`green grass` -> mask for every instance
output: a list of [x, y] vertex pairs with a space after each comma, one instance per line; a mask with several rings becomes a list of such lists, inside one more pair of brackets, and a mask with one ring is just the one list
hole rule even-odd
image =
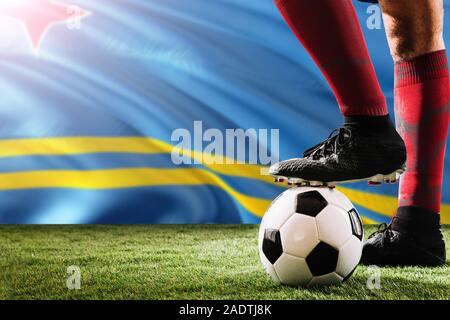
[[[345, 284], [318, 289], [298, 289], [274, 284], [265, 273], [259, 261], [256, 237], [258, 226], [197, 226], [0, 226], [0, 299], [450, 299], [450, 262], [439, 268], [383, 268], [381, 272], [381, 290], [370, 290], [365, 286], [370, 272], [364, 267], [359, 267], [351, 279]], [[67, 268], [70, 264], [81, 267], [81, 290], [68, 290], [66, 286]], [[450, 244], [450, 227], [445, 227], [446, 242]], [[367, 233], [373, 231], [373, 227], [368, 227]]]

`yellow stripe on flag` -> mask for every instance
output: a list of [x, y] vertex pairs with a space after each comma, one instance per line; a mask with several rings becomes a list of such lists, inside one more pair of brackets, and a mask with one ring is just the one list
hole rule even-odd
[[[360, 191], [340, 186], [338, 189], [342, 192], [355, 204], [363, 207], [377, 213], [387, 216], [392, 217], [396, 212], [398, 204], [397, 198], [392, 196], [383, 195]], [[450, 205], [446, 204], [441, 204], [441, 224], [450, 224]]]
[[248, 196], [237, 191], [230, 186], [216, 175], [206, 170], [189, 168], [190, 169], [155, 169], [140, 168], [136, 169], [124, 169], [79, 171], [61, 170], [39, 171], [0, 174], [0, 190], [34, 189], [43, 188], [54, 188], [87, 189], [93, 190], [98, 189], [111, 189], [152, 186], [177, 185], [207, 185], [219, 187], [226, 192], [246, 209], [254, 215], [261, 217], [270, 204], [269, 200]]
[[145, 137], [63, 137], [61, 138], [40, 138], [32, 139], [0, 140], [0, 158], [23, 156], [33, 156], [40, 155], [44, 156], [72, 155], [96, 153], [125, 153], [148, 154], [162, 154], [179, 153], [199, 162], [206, 167], [220, 174], [231, 176], [236, 176], [260, 180], [266, 182], [273, 182], [271, 177], [261, 175], [262, 166], [257, 165], [233, 163], [234, 159], [220, 156], [223, 163], [214, 163], [215, 158], [210, 155], [195, 151], [181, 149], [163, 141], [157, 139]]
[[[226, 191], [251, 212], [261, 217], [271, 201], [247, 196], [234, 190], [216, 175], [205, 170], [195, 169], [124, 169], [120, 170], [70, 171], [53, 170], [47, 171], [1, 174], [0, 189], [46, 188], [50, 187], [96, 189], [106, 188], [125, 188], [125, 187], [173, 184], [182, 185], [205, 184], [214, 185], [222, 188]], [[180, 153], [200, 162], [206, 167], [219, 174], [254, 179], [273, 184], [272, 178], [261, 174], [263, 166], [247, 164], [226, 164], [234, 161], [225, 157], [221, 158], [225, 163], [221, 164], [215, 163], [210, 155], [195, 151], [178, 149], [169, 143], [157, 139], [146, 137], [58, 137], [56, 138], [41, 138], [6, 140], [0, 140], [0, 158], [39, 155], [45, 156], [86, 154], [93, 153], [125, 153], [148, 154], [161, 154]], [[395, 213], [397, 206], [397, 201], [396, 197], [389, 196], [360, 191], [344, 187], [337, 188], [347, 195], [352, 202], [374, 212], [390, 217]], [[446, 224], [450, 224], [450, 204], [443, 204], [441, 210], [441, 221]], [[137, 172], [146, 172], [145, 176], [141, 177]], [[5, 181], [5, 174], [9, 180]]]

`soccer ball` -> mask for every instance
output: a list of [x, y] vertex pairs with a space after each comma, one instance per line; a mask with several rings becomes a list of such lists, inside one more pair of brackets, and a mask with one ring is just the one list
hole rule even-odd
[[287, 190], [275, 199], [264, 216], [260, 226], [259, 235], [259, 252], [261, 261], [267, 272], [276, 282], [293, 286], [315, 286], [339, 283], [350, 277], [360, 261], [362, 250], [363, 228], [359, 215], [350, 200], [336, 189], [300, 187]]

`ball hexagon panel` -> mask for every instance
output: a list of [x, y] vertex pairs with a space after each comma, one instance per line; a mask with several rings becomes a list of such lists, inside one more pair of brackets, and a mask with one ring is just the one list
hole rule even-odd
[[316, 190], [311, 190], [313, 191], [308, 191], [297, 194], [296, 203], [296, 208], [295, 212], [313, 217], [315, 217], [326, 207], [328, 203], [321, 193]]
[[346, 243], [342, 245], [339, 249], [339, 254], [338, 261], [336, 269], [336, 272], [340, 275], [345, 278], [349, 276], [357, 266], [360, 260], [362, 252], [362, 243], [359, 239], [352, 235], [347, 241]]
[[328, 274], [316, 277], [313, 278], [308, 285], [308, 287], [312, 287], [325, 285], [336, 284], [343, 282], [343, 278], [334, 272]]
[[280, 230], [281, 238], [281, 242], [283, 245], [283, 252], [298, 257], [304, 258], [320, 243], [318, 235], [315, 218], [301, 214], [294, 214], [284, 223]]
[[310, 270], [314, 277], [325, 275], [334, 272], [336, 269], [338, 258], [339, 253], [337, 249], [324, 242], [320, 242], [306, 258], [306, 261]]
[[307, 285], [313, 278], [313, 276], [309, 269], [305, 259], [297, 257], [285, 253], [274, 263], [274, 268], [279, 279], [283, 284], [294, 286]]
[[263, 253], [270, 262], [274, 264], [277, 260], [283, 253], [283, 249], [279, 230], [271, 229], [265, 229], [264, 236], [262, 243], [262, 249]]
[[261, 225], [265, 226], [265, 228], [275, 229], [279, 230], [281, 227], [290, 216], [295, 213], [295, 209], [296, 197], [297, 193], [293, 189], [289, 189], [281, 194], [278, 198], [274, 200], [264, 216]]
[[323, 241], [336, 248], [338, 248], [347, 241], [352, 234], [352, 228], [348, 213], [341, 208], [334, 205], [328, 205], [316, 218], [316, 222], [318, 230], [319, 239]]

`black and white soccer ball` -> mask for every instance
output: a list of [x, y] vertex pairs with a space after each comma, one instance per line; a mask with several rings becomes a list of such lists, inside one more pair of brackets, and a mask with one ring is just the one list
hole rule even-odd
[[260, 259], [267, 272], [274, 280], [283, 284], [294, 286], [310, 286], [327, 285], [339, 283], [349, 278], [359, 263], [362, 251], [363, 228], [359, 215], [350, 200], [337, 189], [300, 187], [287, 190], [275, 199], [264, 216], [260, 226], [259, 237], [259, 247]]

